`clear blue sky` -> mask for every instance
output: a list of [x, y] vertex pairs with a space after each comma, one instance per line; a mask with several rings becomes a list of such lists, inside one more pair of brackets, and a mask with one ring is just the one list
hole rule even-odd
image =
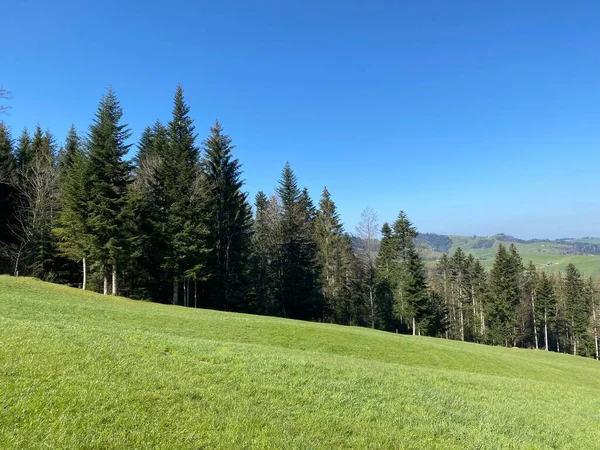
[[23, 126], [50, 128], [61, 141], [71, 123], [85, 131], [108, 84], [115, 88], [136, 141], [145, 125], [169, 118], [173, 93], [177, 83], [182, 83], [201, 139], [218, 117], [237, 145], [251, 197], [260, 189], [273, 192], [285, 161], [290, 162], [302, 185], [308, 186], [316, 203], [324, 185], [329, 188], [348, 230], [352, 232], [365, 205], [378, 210], [381, 221], [392, 221], [403, 208], [422, 232], [484, 235], [502, 231], [522, 237], [548, 237], [600, 235], [600, 4], [596, 1], [421, 1], [415, 2], [347, 1], [87, 2], [14, 1], [3, 4], [0, 32], [0, 85], [13, 90], [12, 115], [3, 118], [16, 138]]

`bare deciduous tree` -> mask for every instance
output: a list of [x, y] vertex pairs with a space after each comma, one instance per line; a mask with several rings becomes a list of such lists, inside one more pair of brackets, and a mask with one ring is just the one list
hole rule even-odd
[[[7, 90], [0, 86], [0, 100], [8, 100], [12, 99], [12, 96], [11, 91]], [[10, 106], [5, 105], [1, 103], [0, 104], [0, 114], [4, 114], [7, 113], [10, 108]]]
[[363, 210], [360, 221], [356, 228], [356, 235], [359, 239], [357, 256], [365, 276], [365, 280], [369, 298], [370, 316], [371, 327], [375, 328], [376, 309], [375, 296], [375, 286], [376, 282], [375, 277], [375, 261], [377, 250], [377, 239], [379, 235], [379, 231], [378, 214], [372, 208], [368, 207]]

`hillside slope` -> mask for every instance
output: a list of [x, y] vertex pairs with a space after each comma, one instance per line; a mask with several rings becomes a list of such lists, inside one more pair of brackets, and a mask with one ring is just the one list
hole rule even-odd
[[599, 448], [600, 436], [600, 363], [589, 359], [539, 351], [499, 348], [428, 338], [396, 335], [373, 330], [161, 305], [103, 296], [34, 280], [0, 277], [0, 448], [349, 448], [481, 448]]
[[531, 261], [546, 272], [553, 273], [565, 270], [567, 264], [572, 263], [586, 276], [600, 276], [600, 245], [595, 238], [545, 240], [524, 240], [501, 234], [486, 237], [476, 236], [441, 235], [430, 233], [426, 233], [418, 236], [417, 241], [422, 255], [430, 265], [444, 253], [452, 253], [459, 247], [479, 259], [486, 268], [492, 268], [494, 258], [500, 243], [507, 245], [514, 243], [525, 264]]

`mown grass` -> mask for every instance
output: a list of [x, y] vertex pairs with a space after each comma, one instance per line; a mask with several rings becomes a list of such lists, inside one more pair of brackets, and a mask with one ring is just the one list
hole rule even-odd
[[409, 449], [600, 448], [600, 364], [593, 360], [541, 351], [499, 348], [421, 337], [403, 336], [365, 329], [160, 305], [98, 295], [29, 279], [0, 277], [0, 448], [404, 448]]

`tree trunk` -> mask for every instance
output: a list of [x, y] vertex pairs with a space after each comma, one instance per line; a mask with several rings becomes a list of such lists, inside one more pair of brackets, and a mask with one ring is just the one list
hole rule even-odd
[[577, 340], [575, 339], [573, 339], [573, 355], [577, 355]]
[[593, 314], [594, 330], [595, 348], [595, 352], [596, 360], [599, 360], [599, 346], [598, 331], [597, 322], [596, 309], [595, 302], [593, 302], [592, 305]]
[[187, 307], [188, 305], [188, 299], [187, 280], [188, 282], [187, 278], [184, 278], [183, 283], [183, 296], [184, 306]]
[[374, 300], [373, 289], [371, 285], [369, 288], [369, 292], [371, 311], [371, 328], [374, 329], [375, 327], [375, 315]]
[[178, 305], [178, 300], [179, 286], [178, 281], [176, 277], [174, 277], [173, 280], [173, 293], [172, 304], [177, 305]]
[[112, 295], [116, 296], [118, 292], [118, 286], [117, 265], [117, 260], [115, 259], [113, 263], [112, 272]]
[[544, 309], [544, 340], [546, 351], [549, 351], [548, 332], [547, 323], [547, 311], [545, 307]]
[[85, 290], [86, 290], [87, 282], [87, 259], [84, 257], [82, 261], [83, 271], [83, 276], [82, 289]]
[[414, 337], [416, 334], [416, 321], [414, 317], [412, 319], [412, 333]]
[[538, 349], [538, 342], [537, 327], [535, 315], [535, 294], [532, 290], [531, 298], [532, 310], [532, 316], [534, 335], [535, 345], [535, 349]]
[[108, 295], [108, 277], [106, 273], [105, 272], [103, 279], [103, 295]]

